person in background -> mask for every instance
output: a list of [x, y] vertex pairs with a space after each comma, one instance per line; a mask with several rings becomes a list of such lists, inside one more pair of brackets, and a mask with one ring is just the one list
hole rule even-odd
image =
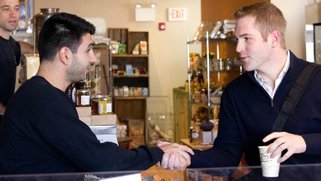
[[84, 80], [91, 67], [97, 61], [93, 51], [93, 40], [92, 36], [95, 32], [95, 27], [90, 23], [75, 15], [67, 13], [58, 13], [46, 20], [40, 32], [37, 46], [40, 59], [40, 65], [37, 75], [26, 81], [17, 91], [10, 101], [7, 107], [0, 132], [0, 174], [50, 173], [87, 172], [130, 170], [144, 170], [158, 163], [164, 156], [167, 161], [169, 156], [175, 155], [175, 159], [169, 159], [173, 164], [169, 168], [185, 167], [190, 164], [190, 154], [194, 153], [187, 147], [172, 143], [162, 142], [159, 147], [149, 148], [145, 146], [130, 150], [121, 148], [111, 142], [100, 143], [94, 134], [86, 124], [80, 121], [74, 104], [64, 91], [71, 83]]
[[19, 0], [0, 0], [0, 124], [7, 105], [9, 100], [12, 96], [14, 94], [16, 81], [16, 67], [19, 65], [21, 52], [19, 43], [12, 38], [12, 33], [17, 27], [20, 14], [20, 7]]
[[[238, 166], [243, 155], [249, 166], [256, 166], [260, 165], [258, 145], [269, 145], [268, 153], [270, 151], [272, 157], [282, 152], [282, 156], [278, 161], [284, 164], [292, 164], [321, 163], [321, 96], [320, 92], [321, 88], [321, 73], [319, 70], [309, 84], [302, 97], [293, 114], [289, 116], [282, 132], [273, 132], [271, 131], [282, 105], [286, 98], [289, 91], [306, 65], [311, 63], [296, 57], [286, 46], [285, 39], [286, 26], [287, 22], [282, 13], [276, 6], [271, 3], [257, 3], [241, 8], [235, 13], [236, 25], [235, 35], [238, 40], [236, 50], [239, 54], [240, 59], [243, 63], [243, 67], [246, 72], [227, 85], [223, 92], [220, 109], [219, 120], [218, 135], [211, 149], [204, 151], [194, 151], [195, 155], [191, 156], [191, 167], [234, 167]], [[162, 162], [164, 168], [168, 162]]]

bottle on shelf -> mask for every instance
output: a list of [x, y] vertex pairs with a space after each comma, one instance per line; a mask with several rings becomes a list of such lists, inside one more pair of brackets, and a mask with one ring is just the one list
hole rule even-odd
[[205, 88], [204, 87], [201, 91], [201, 102], [203, 105], [207, 105], [208, 101], [207, 100], [207, 93]]
[[90, 106], [90, 96], [91, 98], [90, 90], [87, 86], [87, 85], [85, 81], [75, 82], [75, 102], [76, 106]]
[[100, 115], [111, 114], [112, 112], [112, 100], [110, 96], [106, 95], [94, 95], [91, 100], [92, 114], [95, 115]]
[[187, 79], [184, 84], [184, 90], [188, 92], [189, 90], [189, 84]]
[[190, 137], [190, 142], [194, 144], [199, 144], [200, 142], [200, 140], [198, 139], [200, 139], [198, 131], [197, 133], [196, 130], [192, 127], [190, 127], [190, 133], [191, 139]]

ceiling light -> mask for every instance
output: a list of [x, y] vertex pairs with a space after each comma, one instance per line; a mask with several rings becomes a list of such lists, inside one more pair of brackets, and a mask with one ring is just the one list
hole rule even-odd
[[136, 3], [135, 7], [138, 8], [142, 8], [142, 4], [138, 3]]
[[152, 8], [156, 8], [157, 4], [155, 3], [151, 3], [150, 6]]

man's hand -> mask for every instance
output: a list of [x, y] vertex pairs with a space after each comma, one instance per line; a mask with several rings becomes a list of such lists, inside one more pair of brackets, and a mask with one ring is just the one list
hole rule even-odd
[[271, 140], [275, 139], [274, 142], [269, 145], [268, 153], [272, 153], [271, 156], [272, 158], [279, 153], [280, 153], [285, 150], [287, 150], [286, 152], [279, 160], [280, 163], [285, 161], [286, 160], [291, 156], [296, 153], [304, 153], [306, 150], [306, 144], [302, 136], [288, 133], [286, 132], [273, 132], [265, 137], [262, 142], [267, 142]]
[[175, 143], [163, 142], [161, 141], [156, 145], [164, 151], [164, 153], [162, 161], [160, 164], [161, 167], [165, 169], [175, 169], [182, 170], [186, 168], [191, 162], [190, 154], [194, 155], [194, 153], [191, 149], [186, 146], [180, 145]]

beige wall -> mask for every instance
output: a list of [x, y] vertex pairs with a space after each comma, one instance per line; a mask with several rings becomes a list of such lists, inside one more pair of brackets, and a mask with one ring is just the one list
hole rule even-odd
[[[94, 0], [90, 1], [86, 0], [57, 0], [53, 1], [43, 0], [35, 0], [35, 13], [39, 12], [39, 8], [46, 7], [58, 7], [62, 11], [74, 13], [84, 17], [103, 17], [107, 23], [107, 27], [125, 27], [132, 31], [150, 31], [150, 89], [151, 96], [159, 95], [172, 97], [172, 88], [181, 86], [187, 77], [186, 46], [186, 36], [192, 37], [197, 27], [200, 23], [201, 16], [200, 9], [200, 0], [152, 0], [158, 4], [157, 11], [156, 21], [152, 22], [134, 22], [134, 6], [136, 2], [142, 3], [151, 2], [147, 0]], [[305, 5], [315, 2], [313, 0], [270, 0], [275, 4], [283, 11], [288, 23], [287, 35], [286, 40], [288, 48], [292, 50], [298, 57], [305, 58], [304, 29], [304, 15]], [[166, 10], [170, 7], [186, 7], [188, 10], [188, 20], [185, 22], [167, 22]], [[167, 28], [164, 32], [158, 30], [158, 22], [166, 22]]]
[[284, 14], [284, 15], [287, 20], [287, 25], [286, 40], [287, 48], [291, 50], [299, 57], [304, 59], [306, 58], [305, 51], [305, 34], [304, 30], [305, 26], [305, 6], [308, 4], [313, 3], [312, 0], [271, 0], [272, 3], [279, 7]]
[[[172, 89], [175, 87], [182, 86], [187, 78], [186, 43], [187, 36], [192, 36], [200, 23], [200, 0], [155, 0], [151, 1], [145, 0], [56, 0], [52, 1], [44, 0], [35, 0], [35, 12], [38, 13], [40, 8], [49, 7], [54, 7], [58, 8], [62, 11], [73, 13], [83, 17], [100, 17], [104, 18], [108, 27], [127, 28], [131, 31], [149, 31], [150, 63], [150, 94], [153, 96], [168, 96], [172, 97]], [[136, 2], [142, 3], [157, 2], [156, 22], [135, 22], [134, 9]], [[171, 7], [186, 7], [188, 11], [188, 20], [184, 22], [167, 22], [167, 8]], [[166, 31], [158, 31], [158, 22], [166, 22]]]

